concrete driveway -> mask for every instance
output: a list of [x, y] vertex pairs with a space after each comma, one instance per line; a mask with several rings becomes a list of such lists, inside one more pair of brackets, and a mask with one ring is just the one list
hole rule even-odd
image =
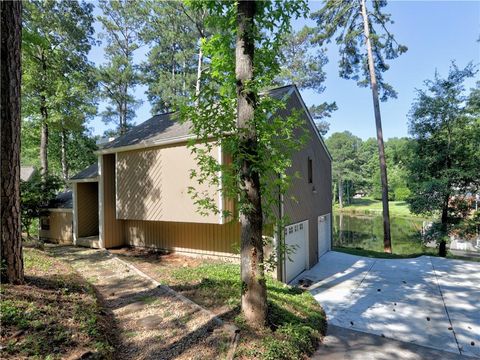
[[300, 275], [297, 279], [308, 278], [314, 282], [309, 290], [323, 307], [327, 313], [329, 324], [405, 342], [461, 355], [480, 358], [480, 263], [425, 256], [412, 259], [375, 259], [356, 256], [333, 251], [323, 255], [316, 266]]

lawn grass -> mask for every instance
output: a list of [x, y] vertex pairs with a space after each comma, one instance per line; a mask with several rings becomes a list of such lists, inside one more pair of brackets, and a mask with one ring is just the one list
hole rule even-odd
[[1, 323], [0, 338], [1, 347], [0, 354], [1, 359], [26, 358], [58, 359], [65, 358], [79, 358], [83, 355], [89, 358], [112, 358], [112, 348], [107, 339], [106, 329], [108, 321], [102, 313], [93, 288], [86, 282], [68, 265], [48, 255], [42, 251], [34, 249], [24, 249], [24, 260], [26, 281], [24, 285], [1, 285], [0, 314]]
[[[354, 213], [368, 215], [382, 215], [382, 201], [374, 199], [365, 197], [360, 199], [353, 199], [351, 204], [345, 205], [341, 211], [345, 213]], [[389, 208], [391, 216], [402, 217], [406, 217], [423, 218], [410, 212], [408, 205], [405, 201], [389, 201]], [[336, 212], [340, 211], [339, 205], [335, 204], [333, 208]]]
[[266, 278], [269, 313], [269, 327], [261, 330], [252, 328], [247, 325], [240, 312], [240, 298], [241, 288], [239, 264], [229, 263], [212, 260], [194, 259], [178, 255], [166, 255], [142, 252], [137, 249], [114, 252], [123, 259], [130, 262], [160, 282], [179, 292], [193, 301], [210, 310], [227, 322], [233, 322], [241, 329], [240, 340], [236, 353], [236, 359], [301, 359], [313, 353], [321, 338], [326, 333], [326, 320], [325, 313], [310, 293], [286, 285], [269, 277]]
[[[426, 252], [419, 253], [405, 254], [390, 254], [388, 253], [349, 247], [333, 247], [332, 250], [358, 256], [373, 258], [394, 259], [398, 259], [415, 258], [423, 255], [430, 256], [438, 256], [438, 250], [435, 248], [427, 248]], [[448, 252], [447, 254], [447, 258], [452, 259], [468, 261], [480, 262], [480, 257], [459, 256]]]
[[367, 257], [372, 258], [396, 259], [414, 258], [424, 255], [433, 255], [431, 254], [420, 253], [404, 254], [392, 254], [388, 253], [362, 249], [358, 248], [344, 247], [333, 247], [332, 250], [345, 253], [352, 255]]

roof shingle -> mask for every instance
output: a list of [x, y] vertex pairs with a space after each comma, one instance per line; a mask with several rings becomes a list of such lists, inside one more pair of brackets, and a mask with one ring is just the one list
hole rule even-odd
[[95, 163], [70, 178], [70, 180], [75, 180], [92, 179], [98, 177], [98, 163]]
[[[164, 114], [156, 115], [142, 123], [132, 128], [128, 132], [103, 146], [101, 150], [111, 149], [135, 145], [143, 143], [149, 144], [159, 142], [166, 140], [187, 137], [191, 134], [191, 122], [187, 121], [182, 123], [178, 121], [177, 113], [168, 113]], [[273, 89], [267, 92], [272, 97], [278, 99], [282, 99], [295, 85], [288, 85]]]

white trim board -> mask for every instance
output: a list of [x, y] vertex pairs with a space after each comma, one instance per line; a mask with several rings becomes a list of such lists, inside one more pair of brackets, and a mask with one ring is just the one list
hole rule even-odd
[[194, 135], [187, 135], [189, 136], [184, 136], [172, 138], [164, 139], [153, 141], [142, 141], [139, 143], [131, 145], [110, 148], [98, 150], [94, 153], [98, 155], [103, 154], [112, 154], [114, 153], [128, 151], [142, 149], [152, 147], [167, 145], [179, 143], [194, 139], [198, 137]]
[[99, 242], [99, 248], [105, 248], [104, 233], [104, 179], [102, 175], [103, 173], [103, 155], [100, 154], [98, 157], [98, 170], [99, 174], [98, 195], [98, 207], [99, 215], [98, 213], [99, 223], [99, 236], [98, 234]]
[[92, 182], [98, 182], [99, 180], [99, 176], [93, 178], [77, 179], [69, 180], [66, 182], [75, 183]]
[[72, 234], [73, 240], [73, 245], [77, 245], [78, 233], [78, 203], [77, 198], [78, 200], [78, 194], [77, 183], [73, 183], [72, 193], [73, 203], [73, 230]]

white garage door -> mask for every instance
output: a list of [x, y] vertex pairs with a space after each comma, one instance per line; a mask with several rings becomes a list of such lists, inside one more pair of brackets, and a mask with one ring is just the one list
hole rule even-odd
[[320, 258], [322, 255], [331, 250], [331, 214], [326, 214], [318, 217], [318, 257]]
[[286, 282], [289, 282], [306, 269], [308, 250], [308, 220], [306, 221], [290, 225], [285, 228], [285, 241], [288, 252], [285, 259]]

